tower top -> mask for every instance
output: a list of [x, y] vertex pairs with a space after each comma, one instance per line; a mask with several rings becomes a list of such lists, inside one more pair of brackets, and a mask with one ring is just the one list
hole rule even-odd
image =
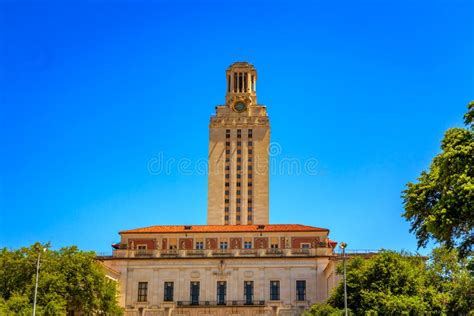
[[237, 102], [244, 102], [248, 106], [257, 105], [256, 92], [256, 87], [257, 73], [255, 68], [251, 63], [239, 61], [230, 65], [226, 71], [227, 83], [226, 105], [231, 106]]

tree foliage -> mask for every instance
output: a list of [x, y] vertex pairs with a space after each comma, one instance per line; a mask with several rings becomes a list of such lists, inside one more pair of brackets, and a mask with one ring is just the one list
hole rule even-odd
[[74, 247], [68, 247], [55, 251], [47, 250], [43, 252], [38, 249], [43, 249], [46, 245], [36, 244], [30, 247], [11, 251], [5, 248], [0, 251], [0, 315], [31, 315], [32, 311], [38, 251], [41, 251], [40, 270], [38, 286], [37, 307], [37, 315], [64, 315], [69, 311], [80, 312], [84, 314], [109, 315], [121, 315], [122, 311], [116, 300], [117, 292], [115, 282], [106, 277], [104, 269], [96, 260], [94, 252], [83, 252]]
[[[468, 268], [469, 264], [467, 258], [459, 261], [455, 251], [444, 248], [434, 250], [429, 261], [422, 257], [389, 251], [384, 251], [368, 259], [357, 257], [347, 261], [347, 278], [348, 308], [356, 315], [399, 315], [446, 314], [467, 315], [474, 307], [473, 295], [474, 291], [474, 279], [472, 273]], [[344, 307], [344, 292], [342, 282], [335, 289], [326, 304], [315, 305], [305, 315], [339, 315]], [[337, 273], [342, 273], [340, 266]]]
[[474, 241], [474, 121], [474, 101], [468, 105], [468, 111], [463, 118], [467, 128], [452, 128], [447, 130], [441, 144], [442, 152], [434, 158], [428, 171], [423, 171], [416, 183], [409, 182], [403, 193], [405, 211], [403, 215], [411, 224], [411, 231], [416, 234], [419, 247], [424, 247], [431, 238], [450, 248], [457, 246], [460, 256], [465, 257], [471, 254]]

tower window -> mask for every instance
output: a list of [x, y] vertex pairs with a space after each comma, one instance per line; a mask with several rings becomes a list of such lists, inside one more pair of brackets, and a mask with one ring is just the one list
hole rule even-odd
[[242, 73], [239, 73], [239, 92], [242, 92], [243, 84], [243, 80], [242, 80], [243, 78]]
[[237, 73], [234, 73], [234, 92], [237, 92]]
[[228, 79], [228, 92], [230, 92], [230, 83], [231, 79], [230, 81], [231, 78], [229, 74]]

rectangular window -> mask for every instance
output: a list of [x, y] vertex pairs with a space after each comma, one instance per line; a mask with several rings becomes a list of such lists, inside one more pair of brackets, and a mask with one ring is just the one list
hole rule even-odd
[[248, 182], [248, 186], [251, 187], [252, 187], [252, 182]]
[[252, 242], [248, 241], [245, 241], [244, 244], [244, 249], [251, 249], [252, 247]]
[[250, 146], [248, 147], [253, 146], [253, 141], [248, 141], [248, 146]]
[[236, 185], [237, 187], [241, 187], [241, 183], [239, 182], [237, 182]]
[[244, 284], [244, 293], [245, 305], [253, 305], [253, 296], [254, 288], [253, 281], [245, 281]]
[[251, 212], [253, 211], [253, 208], [252, 207], [248, 207], [248, 211]]
[[230, 202], [229, 199], [225, 199], [225, 203], [228, 204]]
[[237, 221], [240, 221], [241, 219], [240, 215], [237, 215], [236, 218]]
[[203, 249], [204, 249], [204, 245], [202, 241], [198, 241], [200, 242], [196, 242], [196, 249], [200, 250]]
[[195, 281], [197, 282], [191, 282], [190, 285], [190, 297], [191, 305], [199, 305], [200, 284], [200, 283], [201, 282]]
[[252, 158], [250, 156], [248, 159], [248, 162], [252, 162]]
[[310, 247], [310, 243], [301, 243], [300, 246], [301, 244], [301, 249], [309, 249]]
[[140, 302], [147, 302], [147, 294], [148, 282], [139, 282], [138, 285], [138, 297], [137, 301]]
[[228, 148], [226, 151], [226, 154], [230, 154], [230, 150]]
[[226, 242], [220, 242], [220, 249], [228, 249], [228, 243]]
[[271, 249], [278, 249], [278, 247], [279, 249], [278, 244], [271, 244]]
[[296, 300], [299, 301], [305, 301], [306, 299], [306, 281], [304, 280], [297, 280], [296, 283]]
[[237, 190], [236, 193], [237, 195], [241, 195], [241, 191], [239, 190]]
[[241, 146], [242, 142], [241, 144], [241, 141], [238, 141], [237, 144], [237, 146]]
[[248, 220], [249, 222], [252, 221], [252, 216], [250, 215], [248, 215]]
[[274, 300], [280, 300], [280, 281], [270, 281], [270, 300], [276, 301]]
[[[229, 187], [230, 186], [229, 182], [225, 182], [225, 187]], [[226, 179], [227, 177], [229, 175], [226, 175]]]
[[225, 217], [225, 221], [229, 221], [229, 216], [227, 214]]
[[[238, 149], [237, 152], [237, 154], [241, 154], [242, 153], [241, 149]], [[250, 150], [249, 149], [249, 151], [250, 151]]]
[[225, 190], [225, 195], [229, 195], [229, 190]]
[[241, 156], [240, 158], [239, 156], [237, 159], [237, 162], [241, 162], [242, 160]]
[[248, 149], [248, 153], [249, 155], [253, 154], [253, 150], [252, 149]]
[[225, 207], [225, 212], [229, 212], [229, 207]]
[[226, 281], [218, 281], [217, 284], [217, 304], [220, 305], [225, 305], [226, 303]]
[[254, 130], [250, 129], [248, 131], [248, 136], [251, 137], [252, 137], [252, 133], [253, 131]]
[[173, 301], [174, 283], [172, 282], [165, 282], [164, 285], [164, 301], [170, 302]]
[[226, 143], [226, 146], [230, 146], [230, 142], [228, 140]]

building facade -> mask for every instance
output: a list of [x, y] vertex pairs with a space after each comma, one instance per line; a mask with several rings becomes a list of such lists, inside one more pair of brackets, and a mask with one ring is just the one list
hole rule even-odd
[[217, 106], [215, 114], [210, 121], [207, 225], [153, 226], [121, 231], [119, 243], [113, 245], [113, 256], [98, 258], [107, 266], [119, 283], [120, 293], [119, 301], [129, 316], [228, 315], [241, 316], [262, 315], [299, 315], [312, 304], [325, 300], [336, 283], [334, 249], [337, 243], [330, 240], [328, 229], [296, 224], [269, 224], [269, 167], [268, 148], [270, 141], [270, 130], [266, 107], [257, 103], [256, 87], [257, 75], [255, 68], [249, 63], [236, 62], [226, 70], [227, 91], [224, 105]]

